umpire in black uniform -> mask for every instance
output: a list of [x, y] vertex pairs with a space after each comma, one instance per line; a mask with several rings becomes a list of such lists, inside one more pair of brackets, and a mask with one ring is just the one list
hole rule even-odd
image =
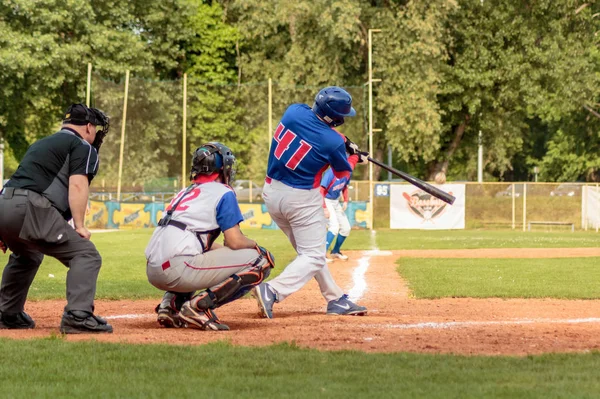
[[[103, 319], [93, 314], [96, 284], [102, 260], [95, 246], [90, 240], [91, 235], [84, 224], [89, 192], [89, 184], [98, 171], [98, 151], [108, 130], [108, 118], [102, 111], [79, 104], [73, 104], [67, 109], [61, 130], [48, 137], [39, 140], [30, 146], [14, 174], [6, 184], [0, 195], [0, 248], [9, 249], [12, 253], [2, 275], [0, 290], [0, 329], [26, 329], [35, 327], [35, 322], [24, 311], [25, 301], [31, 284], [45, 255], [55, 257], [68, 268], [66, 287], [67, 304], [64, 310], [60, 326], [61, 333], [111, 333], [113, 328]], [[74, 228], [67, 223], [72, 217]]]

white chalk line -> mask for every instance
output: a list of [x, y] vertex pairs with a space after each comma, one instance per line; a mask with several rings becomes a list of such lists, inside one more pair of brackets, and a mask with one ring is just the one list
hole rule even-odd
[[360, 327], [365, 328], [375, 328], [380, 329], [384, 328], [391, 329], [443, 329], [464, 328], [475, 327], [494, 326], [498, 325], [502, 326], [540, 324], [571, 324], [594, 323], [600, 323], [600, 318], [588, 318], [566, 319], [552, 319], [539, 318], [535, 319], [522, 319], [503, 321], [475, 321], [453, 322], [426, 322], [410, 324], [361, 324]]
[[355, 302], [362, 298], [368, 287], [366, 282], [365, 275], [370, 265], [370, 260], [372, 256], [382, 256], [382, 252], [386, 252], [384, 256], [391, 255], [390, 251], [379, 251], [376, 244], [376, 231], [371, 229], [371, 250], [367, 251], [363, 251], [363, 257], [358, 260], [358, 266], [353, 271], [352, 277], [353, 281], [353, 286], [348, 293], [349, 299], [353, 302]]
[[103, 316], [103, 318], [108, 319], [132, 319], [141, 318], [154, 317], [157, 315], [153, 314], [125, 314], [123, 315]]
[[[524, 319], [497, 321], [474, 321], [452, 322], [426, 322], [407, 324], [361, 324], [357, 327], [371, 329], [388, 329], [411, 330], [422, 330], [431, 329], [435, 330], [448, 329], [454, 329], [493, 326], [505, 326], [543, 324], [585, 324], [600, 323], [600, 318], [555, 319], [541, 318], [535, 318], [533, 319]], [[155, 318], [156, 314], [125, 314], [123, 315], [116, 315], [103, 317], [108, 320], [121, 319]]]

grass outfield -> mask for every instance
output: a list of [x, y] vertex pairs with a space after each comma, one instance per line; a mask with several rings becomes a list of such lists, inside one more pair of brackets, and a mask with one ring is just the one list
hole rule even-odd
[[508, 398], [596, 398], [600, 389], [598, 370], [600, 366], [600, 353], [549, 355], [522, 357], [499, 357], [403, 354], [369, 354], [348, 351], [326, 352], [298, 348], [291, 345], [278, 345], [261, 348], [237, 347], [224, 342], [192, 347], [160, 345], [130, 345], [87, 342], [67, 342], [59, 338], [23, 341], [0, 339], [0, 351], [5, 359], [13, 359], [0, 365], [0, 381], [3, 397], [26, 398], [87, 397], [152, 398], [176, 397], [181, 398], [313, 398], [317, 397], [338, 398], [478, 398], [485, 397]]
[[[549, 233], [501, 231], [471, 231], [465, 230], [445, 231], [393, 230], [380, 230], [374, 235], [369, 231], [352, 231], [343, 248], [356, 250], [371, 249], [375, 245], [380, 249], [446, 249], [485, 248], [596, 247], [600, 245], [600, 234], [587, 232], [571, 233]], [[126, 299], [159, 298], [162, 294], [149, 284], [146, 279], [144, 250], [152, 233], [152, 228], [105, 233], [95, 233], [92, 238], [103, 257], [103, 266], [100, 273], [97, 294], [97, 299]], [[47, 258], [42, 265], [30, 290], [30, 299], [63, 299], [65, 294], [65, 284], [67, 269], [53, 258]], [[296, 255], [283, 232], [277, 230], [246, 230], [247, 235], [256, 240], [274, 253], [277, 266], [271, 277], [277, 276]], [[428, 284], [427, 279], [441, 279], [449, 274], [443, 271], [445, 266], [452, 274], [463, 265], [476, 265], [476, 260], [420, 260], [431, 266], [423, 268], [421, 278], [417, 270], [411, 275], [400, 272], [413, 284], [413, 278], [424, 280], [423, 284]], [[520, 281], [510, 291], [506, 291], [507, 284], [505, 280], [499, 295], [530, 296], [528, 285], [536, 285], [540, 279], [527, 268], [511, 268], [511, 278]], [[498, 287], [478, 284], [472, 284], [470, 296], [496, 296], [494, 290]], [[467, 272], [471, 278], [480, 278], [488, 282], [493, 274], [479, 276], [479, 271], [485, 272], [487, 262], [492, 262], [487, 266], [492, 267], [500, 261], [483, 261], [485, 265], [477, 269], [478, 273]], [[597, 273], [587, 261], [582, 263], [575, 273]], [[570, 274], [568, 279], [559, 280], [546, 286], [571, 284]], [[546, 266], [553, 268], [553, 261], [544, 260], [540, 262], [542, 272]], [[456, 287], [446, 284], [446, 288], [440, 287], [441, 292], [451, 292]], [[0, 268], [6, 264], [8, 256], [0, 254]], [[540, 292], [536, 296], [553, 296], [554, 291]], [[598, 279], [581, 279], [583, 284], [589, 285]], [[421, 292], [418, 286], [414, 285], [415, 292]], [[568, 291], [579, 287], [566, 287]], [[434, 270], [436, 263], [441, 270]], [[530, 259], [525, 264], [531, 264]]]
[[535, 298], [584, 299], [600, 299], [600, 277], [599, 258], [510, 259], [475, 259], [402, 258], [397, 261], [399, 274], [407, 281], [412, 294], [417, 298], [466, 297]]

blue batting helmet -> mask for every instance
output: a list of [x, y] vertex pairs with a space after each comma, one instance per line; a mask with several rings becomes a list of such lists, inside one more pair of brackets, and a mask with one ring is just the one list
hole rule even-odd
[[334, 127], [342, 125], [344, 122], [344, 117], [356, 115], [356, 111], [352, 106], [352, 98], [350, 94], [342, 88], [335, 86], [323, 88], [316, 96], [313, 106], [313, 111], [330, 126]]

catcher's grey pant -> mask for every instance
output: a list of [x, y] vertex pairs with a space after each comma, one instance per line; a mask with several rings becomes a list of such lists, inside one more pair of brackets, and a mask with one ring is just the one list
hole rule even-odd
[[335, 282], [326, 264], [326, 253], [325, 249], [326, 233], [326, 221], [322, 206], [322, 197], [318, 188], [309, 190], [292, 188], [276, 180], [272, 180], [271, 183], [266, 183], [263, 189], [263, 197], [269, 213], [275, 222], [287, 236], [298, 255], [283, 271], [280, 275], [268, 282], [269, 286], [276, 291], [278, 302], [302, 288], [313, 276], [317, 280], [322, 294], [327, 301], [335, 300], [341, 297], [344, 292]]
[[343, 209], [343, 208], [338, 199], [334, 200], [325, 198], [325, 202], [326, 206], [330, 214], [328, 231], [335, 235], [339, 234], [345, 237], [349, 236], [351, 228], [348, 218]]
[[147, 265], [147, 276], [150, 283], [160, 290], [186, 293], [209, 288], [214, 291], [232, 275], [262, 268], [267, 261], [265, 258], [258, 262], [260, 255], [255, 249], [247, 249], [233, 250], [226, 247], [222, 247], [194, 256], [178, 256], [168, 260], [161, 265]]
[[0, 311], [7, 313], [17, 313], [23, 311], [29, 288], [45, 255], [52, 256], [68, 267], [66, 286], [67, 303], [65, 310], [77, 310], [93, 312], [97, 279], [102, 262], [101, 257], [93, 243], [89, 240], [82, 238], [50, 203], [47, 199], [36, 193], [28, 190], [5, 188], [0, 198], [0, 236], [12, 252], [3, 273], [0, 289]]

